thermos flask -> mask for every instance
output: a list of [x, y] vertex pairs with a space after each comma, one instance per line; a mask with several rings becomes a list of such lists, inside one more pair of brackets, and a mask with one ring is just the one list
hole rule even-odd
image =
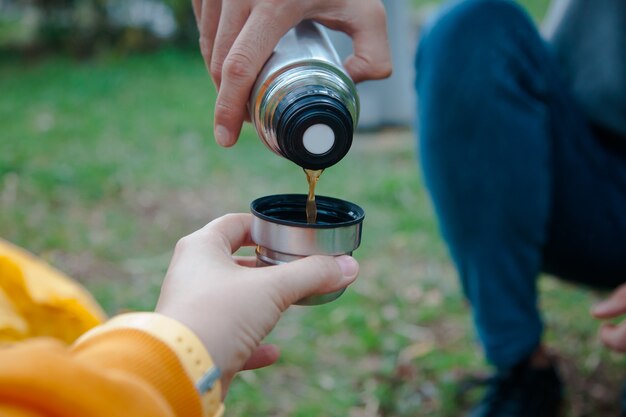
[[288, 32], [280, 41], [259, 74], [252, 90], [248, 106], [251, 119], [262, 142], [275, 153], [292, 161], [303, 168], [317, 170], [332, 166], [343, 158], [351, 147], [354, 130], [358, 121], [359, 101], [356, 86], [346, 72], [324, 28], [313, 21], [305, 20]]

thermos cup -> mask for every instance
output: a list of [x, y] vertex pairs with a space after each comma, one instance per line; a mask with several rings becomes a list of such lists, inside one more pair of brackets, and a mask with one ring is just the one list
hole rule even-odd
[[[250, 208], [253, 215], [251, 236], [256, 245], [257, 266], [277, 265], [312, 255], [327, 255], [336, 256], [345, 254], [349, 255], [360, 246], [362, 226], [365, 214], [362, 208], [351, 202], [324, 196], [317, 196], [317, 223], [308, 224], [305, 213], [305, 207], [307, 198], [306, 194], [282, 194], [262, 197], [253, 201]], [[299, 301], [299, 305], [313, 305], [326, 303], [335, 300], [343, 293], [344, 289], [332, 293], [312, 296]]]
[[355, 85], [346, 72], [324, 28], [316, 22], [305, 20], [289, 31], [279, 42], [258, 76], [249, 100], [248, 108], [251, 119], [262, 142], [275, 153], [292, 161], [303, 168], [315, 170], [329, 167], [341, 160], [351, 147], [353, 135], [359, 117], [359, 100]]

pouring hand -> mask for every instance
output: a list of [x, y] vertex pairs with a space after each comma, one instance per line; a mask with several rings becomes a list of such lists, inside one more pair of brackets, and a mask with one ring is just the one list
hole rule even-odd
[[243, 369], [251, 369], [270, 365], [277, 360], [279, 353], [274, 345], [259, 345], [279, 320], [282, 312], [295, 302], [307, 296], [335, 291], [345, 287], [354, 281], [358, 272], [358, 263], [349, 256], [332, 257], [313, 256], [282, 265], [259, 268], [254, 268], [254, 258], [232, 256], [240, 247], [252, 245], [250, 237], [251, 214], [232, 214], [216, 219], [203, 228], [181, 239], [176, 246], [155, 311], [180, 321], [194, 331], [201, 340], [222, 372], [222, 384], [225, 392], [234, 374]]
[[[594, 317], [600, 319], [611, 319], [626, 314], [626, 284], [623, 284], [613, 291], [609, 298], [598, 304], [592, 308], [591, 312]], [[626, 321], [622, 321], [620, 324], [616, 325], [609, 323], [602, 324], [600, 331], [600, 338], [607, 347], [618, 352], [626, 352]]]
[[200, 35], [200, 48], [207, 67], [218, 90], [218, 95], [215, 108], [215, 123], [214, 132], [216, 140], [221, 146], [229, 147], [236, 144], [243, 122], [247, 117], [246, 104], [256, 77], [281, 37], [291, 28], [306, 19], [312, 19], [332, 29], [344, 32], [353, 39], [354, 53], [344, 63], [348, 72], [355, 82], [385, 78], [391, 74], [391, 62], [387, 36], [385, 10], [380, 0], [317, 0], [313, 1], [291, 0], [192, 0]]

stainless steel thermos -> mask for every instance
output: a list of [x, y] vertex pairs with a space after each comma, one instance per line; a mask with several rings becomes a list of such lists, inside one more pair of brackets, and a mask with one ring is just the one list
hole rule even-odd
[[323, 169], [333, 165], [342, 159], [350, 148], [359, 113], [359, 100], [355, 85], [346, 72], [324, 28], [317, 23], [306, 20], [290, 30], [281, 40], [259, 74], [252, 91], [248, 106], [251, 119], [261, 140], [272, 151], [306, 169]]
[[[262, 142], [275, 153], [306, 169], [316, 170], [328, 168], [341, 160], [350, 149], [359, 113], [359, 101], [355, 85], [342, 66], [341, 62], [323, 27], [313, 21], [303, 21], [282, 38], [261, 71], [253, 88], [248, 105], [251, 119]], [[352, 253], [360, 244], [364, 210], [351, 202], [317, 195], [317, 221], [309, 225], [305, 213], [307, 194], [284, 194], [262, 197], [252, 202], [250, 208], [253, 215], [251, 236], [256, 245], [257, 266], [277, 265], [315, 254], [335, 256]], [[321, 304], [334, 300], [342, 294], [342, 290], [327, 294], [316, 295], [302, 300], [297, 304], [310, 305]]]

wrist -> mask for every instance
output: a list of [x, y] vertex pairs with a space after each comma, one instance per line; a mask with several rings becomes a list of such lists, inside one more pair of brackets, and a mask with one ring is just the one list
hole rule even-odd
[[193, 331], [182, 323], [172, 318], [158, 313], [144, 312], [138, 312], [119, 315], [86, 333], [75, 342], [75, 346], [79, 346], [84, 342], [96, 336], [119, 330], [130, 329], [137, 330], [147, 333], [164, 344], [176, 354], [187, 375], [193, 382], [200, 396], [205, 416], [221, 415], [223, 408], [221, 404], [222, 396], [222, 388], [219, 379], [220, 371], [203, 344]]
[[158, 305], [154, 312], [178, 322], [185, 326], [196, 335], [206, 351], [210, 353], [213, 363], [220, 369], [222, 386], [222, 395], [225, 396], [226, 388], [238, 369], [233, 369], [232, 362], [232, 354], [234, 350], [230, 345], [231, 333], [223, 319], [213, 316], [202, 316], [202, 322], [199, 322], [196, 315], [191, 316], [184, 311], [179, 311], [176, 309], [169, 309]]

